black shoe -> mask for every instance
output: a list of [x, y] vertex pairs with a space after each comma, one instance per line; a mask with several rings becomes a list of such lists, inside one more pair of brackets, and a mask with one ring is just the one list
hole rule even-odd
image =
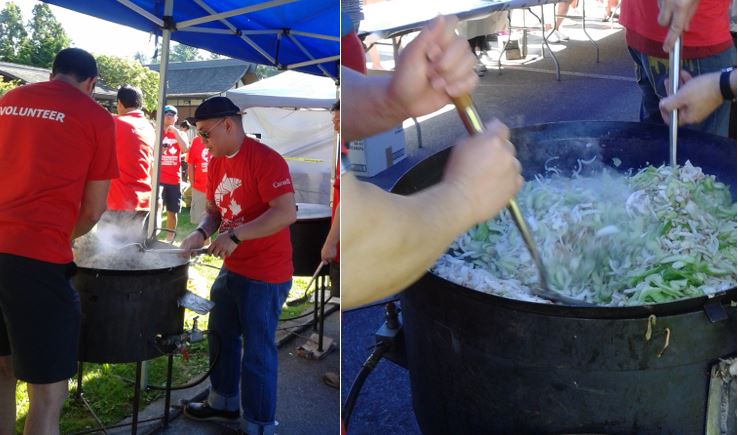
[[232, 422], [237, 421], [240, 415], [238, 410], [234, 411], [220, 410], [212, 408], [206, 400], [202, 402], [192, 402], [185, 405], [183, 412], [185, 416], [192, 419], [202, 421], [211, 421]]

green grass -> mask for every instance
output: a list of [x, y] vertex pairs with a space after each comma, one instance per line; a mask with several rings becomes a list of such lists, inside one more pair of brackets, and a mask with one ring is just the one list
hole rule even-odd
[[[84, 364], [83, 394], [105, 426], [114, 424], [132, 414], [133, 382], [135, 378], [135, 363], [125, 364]], [[173, 386], [182, 385], [202, 375], [208, 369], [207, 340], [192, 344], [189, 350], [189, 360], [185, 361], [181, 354], [175, 355], [173, 369]], [[85, 407], [74, 399], [77, 388], [76, 377], [69, 382], [70, 394], [63, 408], [60, 426], [63, 434], [97, 427], [96, 423]], [[223, 260], [212, 256], [201, 256], [198, 260], [199, 264], [191, 265], [188, 289], [201, 296], [208, 297], [211, 285], [217, 276]], [[25, 383], [19, 381], [16, 393], [17, 420], [16, 425], [16, 432], [21, 435], [28, 408], [28, 397]], [[167, 357], [159, 357], [149, 362], [149, 385], [163, 386], [165, 382]], [[189, 222], [189, 209], [185, 208], [179, 215], [175, 243], [179, 242], [194, 230], [195, 226]], [[294, 277], [288, 301], [300, 298], [304, 295], [310, 277]], [[198, 327], [202, 330], [207, 330], [208, 315], [201, 315], [185, 309], [185, 329], [191, 328], [194, 318], [198, 316]], [[313, 305], [309, 301], [293, 306], [285, 305], [282, 314], [282, 318], [292, 317], [301, 313]], [[164, 392], [150, 390], [142, 393], [141, 400], [142, 407], [165, 395]]]

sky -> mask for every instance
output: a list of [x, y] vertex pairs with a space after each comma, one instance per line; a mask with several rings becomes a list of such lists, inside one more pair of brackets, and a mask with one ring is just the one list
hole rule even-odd
[[[118, 56], [132, 58], [137, 51], [143, 51], [149, 58], [154, 52], [154, 37], [146, 33], [59, 7], [50, 4], [51, 9], [71, 39], [73, 46], [84, 49], [92, 53]], [[32, 8], [40, 2], [36, 0], [14, 0], [13, 2], [21, 8], [25, 24], [32, 16]], [[2, 10], [9, 1], [5, 0], [0, 0], [0, 10]]]

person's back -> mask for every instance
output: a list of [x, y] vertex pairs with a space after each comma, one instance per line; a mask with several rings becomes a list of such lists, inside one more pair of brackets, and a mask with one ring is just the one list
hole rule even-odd
[[[112, 116], [92, 99], [98, 73], [96, 61], [91, 54], [78, 48], [65, 48], [55, 55], [49, 82], [27, 85], [10, 91], [0, 101], [0, 200], [0, 398], [15, 398], [17, 380], [24, 381], [28, 390], [29, 406], [24, 428], [26, 434], [59, 433], [59, 416], [67, 393], [68, 379], [76, 373], [81, 323], [81, 299], [69, 280], [75, 271], [71, 246], [72, 240], [89, 232], [104, 213], [110, 180], [119, 176], [116, 160], [114, 122]], [[15, 425], [15, 407], [12, 401], [0, 399], [0, 434], [13, 433]]]
[[[72, 255], [69, 240], [80, 209], [80, 202], [86, 181], [109, 178], [111, 167], [91, 165], [96, 154], [114, 151], [111, 142], [108, 149], [100, 149], [100, 144], [113, 137], [114, 126], [112, 116], [91, 98], [68, 83], [58, 80], [53, 81], [27, 85], [9, 91], [0, 101], [0, 172], [3, 176], [5, 188], [0, 189], [0, 222], [4, 235], [0, 239], [0, 251], [56, 263], [71, 261]], [[116, 162], [112, 159], [113, 171]]]
[[116, 133], [116, 153], [118, 161], [120, 174], [119, 178], [112, 180], [108, 197], [108, 210], [139, 211], [148, 210], [150, 206], [151, 190], [151, 167], [155, 137], [155, 130], [142, 111], [136, 110], [115, 117]]

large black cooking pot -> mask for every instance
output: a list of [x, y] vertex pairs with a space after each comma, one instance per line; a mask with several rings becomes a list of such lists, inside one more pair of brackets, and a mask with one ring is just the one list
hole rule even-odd
[[[73, 285], [80, 295], [82, 316], [79, 360], [84, 362], [103, 363], [122, 363], [142, 361], [161, 356], [163, 352], [154, 339], [159, 335], [165, 337], [183, 332], [184, 308], [178, 306], [177, 301], [186, 291], [189, 261], [172, 256], [175, 266], [141, 270], [116, 270], [112, 268], [100, 269], [79, 266], [73, 280]], [[153, 248], [166, 248], [171, 246], [158, 241]]]
[[[709, 299], [704, 297], [663, 304], [621, 308], [580, 308], [516, 301], [474, 291], [428, 273], [402, 294], [407, 356], [415, 414], [422, 431], [427, 434], [523, 434], [527, 433], [690, 434], [704, 433], [710, 367], [721, 358], [736, 355], [736, 329], [735, 288]], [[567, 122], [532, 126], [511, 131], [526, 178], [543, 172], [545, 160], [558, 155], [558, 169], [577, 169], [577, 158], [587, 160], [595, 156], [602, 165], [613, 166], [613, 158], [621, 159], [620, 171], [668, 162], [668, 129], [636, 123], [606, 122]], [[735, 198], [736, 172], [736, 141], [680, 130], [678, 161], [689, 160], [731, 187]], [[396, 183], [393, 192], [408, 194], [438, 182], [449, 151], [444, 150], [417, 164]], [[650, 341], [645, 339], [649, 315], [657, 316]]]
[[312, 276], [321, 260], [321, 250], [330, 228], [331, 222], [331, 208], [321, 204], [297, 203], [297, 221], [290, 226], [290, 236], [292, 241], [294, 276]]

